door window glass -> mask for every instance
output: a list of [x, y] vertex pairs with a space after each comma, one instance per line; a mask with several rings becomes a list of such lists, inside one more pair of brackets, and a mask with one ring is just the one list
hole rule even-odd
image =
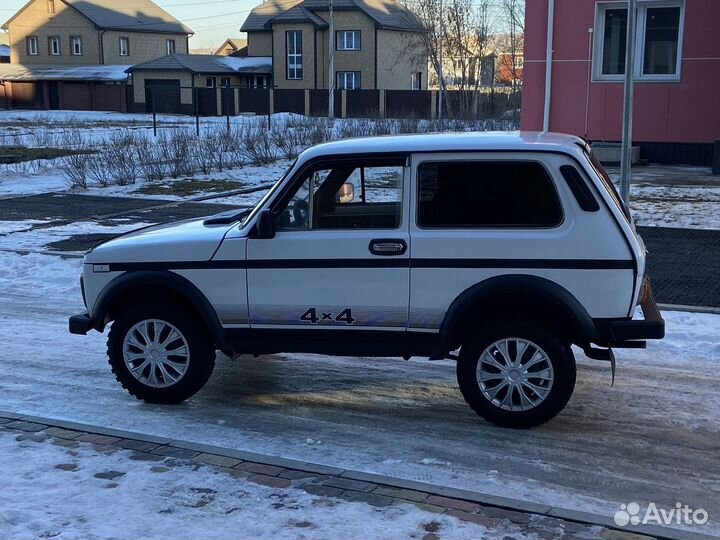
[[398, 228], [401, 222], [404, 164], [371, 164], [358, 166], [354, 164], [343, 163], [335, 166], [316, 169], [310, 172], [278, 216], [278, 230], [332, 229], [375, 229]]

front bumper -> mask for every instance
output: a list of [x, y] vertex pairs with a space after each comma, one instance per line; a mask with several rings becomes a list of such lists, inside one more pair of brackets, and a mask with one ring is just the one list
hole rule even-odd
[[85, 313], [74, 315], [69, 318], [69, 332], [73, 334], [81, 335], [85, 335], [92, 327], [90, 318], [87, 312]]
[[640, 304], [644, 319], [640, 320], [626, 319], [609, 319], [597, 321], [598, 332], [604, 345], [613, 347], [634, 346], [632, 342], [639, 340], [656, 339], [662, 339], [665, 335], [665, 322], [659, 310], [653, 294], [649, 279], [646, 276], [644, 284], [644, 292]]

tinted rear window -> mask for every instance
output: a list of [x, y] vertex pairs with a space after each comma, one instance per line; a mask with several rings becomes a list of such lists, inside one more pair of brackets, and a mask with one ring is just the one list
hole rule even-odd
[[418, 168], [419, 192], [418, 225], [422, 227], [444, 227], [467, 228], [490, 227], [550, 227], [558, 225], [562, 220], [562, 210], [552, 180], [543, 166], [535, 162], [511, 161], [422, 163]]

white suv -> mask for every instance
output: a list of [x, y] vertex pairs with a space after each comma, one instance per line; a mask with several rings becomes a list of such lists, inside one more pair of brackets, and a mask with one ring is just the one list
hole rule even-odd
[[[479, 415], [497, 425], [528, 428], [545, 422], [563, 410], [573, 391], [577, 371], [571, 345], [578, 345], [591, 358], [614, 363], [613, 347], [645, 347], [645, 339], [662, 339], [665, 328], [645, 274], [645, 249], [627, 210], [585, 142], [573, 136], [543, 133], [468, 133], [350, 139], [319, 145], [304, 152], [254, 209], [138, 230], [98, 245], [85, 257], [82, 288], [88, 312], [70, 318], [70, 332], [101, 331], [112, 320], [108, 343], [109, 362], [119, 382], [135, 397], [157, 403], [178, 403], [199, 391], [211, 375], [217, 348], [228, 355], [298, 352], [338, 355], [457, 358], [457, 379], [464, 398]], [[636, 305], [643, 307], [644, 319], [632, 320]]]

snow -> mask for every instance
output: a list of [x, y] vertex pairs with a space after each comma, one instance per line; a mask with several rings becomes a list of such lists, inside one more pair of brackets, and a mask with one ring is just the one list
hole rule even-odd
[[237, 71], [244, 71], [253, 68], [272, 68], [272, 57], [236, 57], [226, 56], [218, 59], [220, 63], [224, 64], [228, 67]]
[[119, 234], [154, 224], [145, 222], [118, 223], [112, 226], [104, 225], [89, 221], [81, 221], [69, 224], [37, 229], [26, 229], [4, 236], [0, 236], [0, 249], [11, 250], [15, 249], [24, 250], [42, 250], [47, 244], [68, 238], [74, 235], [98, 233]]
[[[317, 497], [296, 489], [274, 489], [231, 477], [208, 466], [175, 465], [167, 467], [165, 463], [129, 460], [130, 451], [97, 450], [87, 443], [73, 449], [52, 445], [48, 442], [16, 441], [11, 433], [0, 432], [0, 459], [7, 466], [12, 465], [12, 474], [2, 474], [3, 489], [0, 493], [0, 536], [17, 540], [41, 538], [84, 539], [99, 538], [142, 539], [185, 539], [214, 538], [321, 539], [342, 537], [383, 539], [420, 538], [433, 521], [443, 539], [500, 537], [504, 534], [516, 538], [533, 538], [537, 536], [520, 534], [517, 526], [501, 525], [489, 534], [484, 527], [422, 510], [410, 504], [395, 505], [384, 508], [374, 508], [362, 503]], [[119, 474], [111, 480], [95, 477], [109, 472]], [[77, 468], [73, 470], [58, 469], [58, 465]]]
[[[263, 453], [537, 502], [612, 516], [622, 502], [654, 502], [669, 509], [678, 501], [707, 510], [711, 517], [720, 515], [720, 472], [717, 467], [717, 442], [720, 438], [720, 396], [717, 392], [717, 367], [720, 360], [720, 315], [665, 312], [667, 338], [649, 344], [647, 350], [617, 350], [618, 374], [613, 388], [607, 364], [588, 360], [576, 349], [579, 366], [578, 381], [574, 395], [566, 410], [550, 423], [530, 431], [499, 430], [481, 421], [468, 408], [457, 391], [452, 361], [443, 361], [326, 357], [299, 353], [230, 360], [222, 356], [207, 387], [184, 405], [172, 407], [144, 404], [128, 396], [115, 381], [106, 363], [105, 336], [92, 331], [88, 336], [74, 336], [67, 333], [67, 316], [83, 311], [78, 281], [82, 261], [37, 254], [19, 255], [0, 251], [0, 410], [40, 415]], [[715, 520], [697, 532], [720, 534], [720, 526]]]
[[127, 69], [132, 65], [99, 65], [77, 66], [37, 65], [5, 64], [0, 64], [0, 79], [14, 81], [32, 81], [41, 79], [62, 80], [89, 80], [119, 82], [126, 81], [128, 77]]

